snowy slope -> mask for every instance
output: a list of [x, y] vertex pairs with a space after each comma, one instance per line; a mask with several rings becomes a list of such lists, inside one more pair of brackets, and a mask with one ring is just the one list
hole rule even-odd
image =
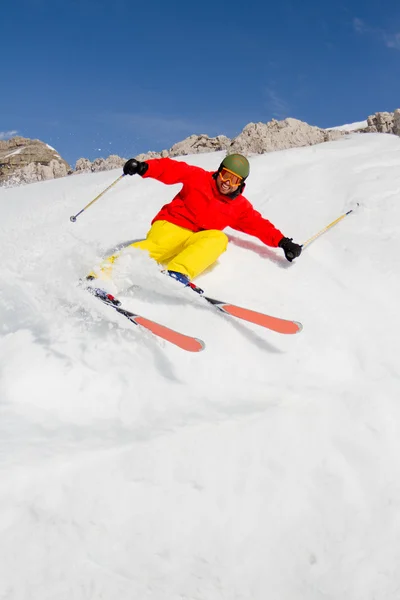
[[[15, 600], [164, 599], [321, 599], [383, 600], [398, 595], [400, 547], [400, 388], [398, 366], [399, 293], [398, 242], [400, 231], [400, 139], [394, 136], [354, 134], [332, 143], [252, 157], [247, 198], [286, 235], [302, 243], [349, 208], [360, 206], [335, 227], [312, 243], [293, 265], [286, 262], [281, 251], [268, 248], [254, 238], [228, 230], [232, 242], [216, 267], [197, 280], [213, 296], [302, 322], [305, 330], [298, 336], [283, 336], [222, 316], [183, 297], [159, 294], [123, 292], [127, 307], [206, 341], [207, 350], [193, 356], [145, 334], [82, 290], [77, 283], [106, 253], [146, 234], [151, 218], [179, 187], [127, 177], [72, 224], [69, 219], [120, 175], [120, 171], [83, 175], [0, 191], [2, 256], [0, 275], [0, 597]], [[125, 264], [150, 287], [158, 272], [151, 261], [140, 252]], [[222, 153], [185, 157], [188, 162], [210, 169], [218, 167]]]
[[351, 132], [366, 128], [368, 125], [367, 119], [362, 121], [354, 122], [355, 123], [346, 124], [339, 126], [328, 128], [330, 130], [346, 131]]

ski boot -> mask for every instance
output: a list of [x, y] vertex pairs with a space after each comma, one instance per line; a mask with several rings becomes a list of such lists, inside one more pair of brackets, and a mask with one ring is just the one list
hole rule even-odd
[[183, 284], [185, 287], [189, 287], [194, 291], [200, 295], [204, 293], [204, 290], [197, 286], [192, 282], [190, 280], [188, 276], [176, 271], [168, 270], [162, 272], [164, 273]]
[[111, 294], [100, 288], [93, 288], [89, 286], [87, 286], [87, 290], [93, 295], [97, 297], [105, 303], [108, 304], [118, 307], [121, 305], [121, 302]]

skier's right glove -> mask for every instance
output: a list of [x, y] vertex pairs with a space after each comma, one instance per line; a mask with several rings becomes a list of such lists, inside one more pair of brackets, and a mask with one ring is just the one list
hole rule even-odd
[[302, 250], [302, 246], [293, 242], [292, 238], [283, 237], [279, 243], [278, 246], [283, 249], [286, 259], [291, 263], [295, 257], [296, 258], [301, 255]]
[[131, 158], [125, 163], [123, 167], [123, 171], [124, 175], [131, 175], [137, 174], [141, 175], [141, 176], [145, 174], [148, 168], [148, 163], [144, 162], [137, 161], [135, 158]]

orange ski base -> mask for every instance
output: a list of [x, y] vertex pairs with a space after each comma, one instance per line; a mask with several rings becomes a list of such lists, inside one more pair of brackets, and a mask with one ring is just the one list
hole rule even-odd
[[223, 311], [235, 317], [240, 318], [257, 325], [262, 326], [282, 334], [294, 334], [299, 333], [302, 329], [302, 325], [298, 322], [274, 317], [248, 309], [228, 304], [223, 304], [221, 307]]
[[135, 315], [134, 319], [136, 323], [147, 329], [159, 337], [189, 352], [201, 352], [205, 347], [204, 342], [200, 339], [185, 335], [176, 331], [172, 330], [167, 327], [157, 323], [144, 317]]

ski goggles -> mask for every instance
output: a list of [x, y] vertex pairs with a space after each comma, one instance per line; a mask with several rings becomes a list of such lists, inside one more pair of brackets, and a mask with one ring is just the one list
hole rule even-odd
[[234, 173], [228, 169], [224, 168], [223, 167], [219, 173], [220, 176], [222, 181], [225, 182], [229, 181], [230, 185], [234, 187], [238, 186], [243, 182], [243, 178]]

